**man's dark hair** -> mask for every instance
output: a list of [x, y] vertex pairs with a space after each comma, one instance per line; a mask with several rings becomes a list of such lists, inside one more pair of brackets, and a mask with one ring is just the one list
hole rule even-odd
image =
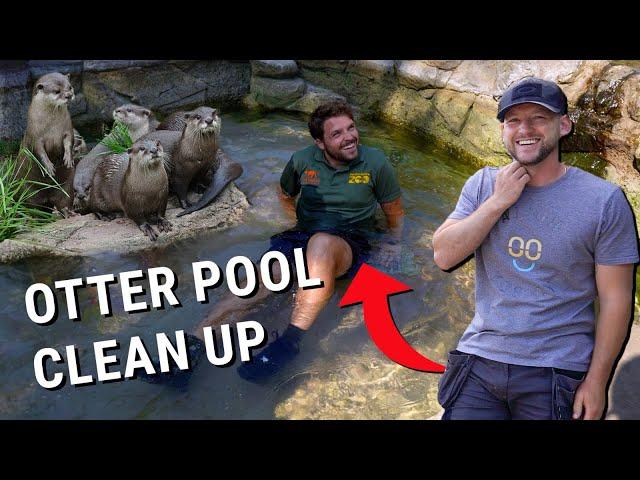
[[354, 118], [352, 109], [345, 101], [333, 101], [321, 105], [316, 108], [311, 115], [308, 125], [311, 136], [315, 139], [322, 139], [324, 131], [324, 123], [327, 119], [338, 116], [346, 116], [353, 120]]

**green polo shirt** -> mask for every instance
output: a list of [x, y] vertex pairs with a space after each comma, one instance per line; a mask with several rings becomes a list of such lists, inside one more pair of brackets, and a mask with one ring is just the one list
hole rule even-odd
[[367, 227], [373, 226], [377, 203], [391, 202], [399, 198], [401, 194], [395, 171], [381, 150], [360, 145], [358, 147], [359, 156], [342, 169], [335, 169], [326, 162], [322, 151], [315, 144], [295, 153], [287, 164], [281, 177], [281, 188], [287, 195], [294, 197], [300, 193], [296, 208], [299, 228], [306, 230], [315, 230], [328, 228], [347, 229]]

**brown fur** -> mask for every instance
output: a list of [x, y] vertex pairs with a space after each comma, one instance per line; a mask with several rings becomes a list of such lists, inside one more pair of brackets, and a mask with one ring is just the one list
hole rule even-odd
[[[88, 204], [93, 177], [96, 170], [100, 162], [110, 153], [108, 148], [99, 142], [89, 153], [84, 156], [77, 166], [73, 183], [75, 198], [74, 209], [78, 211], [86, 211]], [[127, 125], [133, 142], [135, 142], [144, 135], [150, 131], [152, 131], [157, 123], [153, 118], [152, 112], [146, 108], [131, 104], [126, 104], [115, 109], [112, 114], [115, 120], [119, 120]]]
[[118, 211], [134, 221], [143, 232], [154, 242], [158, 235], [149, 223], [155, 223], [161, 232], [171, 230], [171, 224], [165, 219], [168, 194], [168, 180], [162, 159], [156, 159], [154, 164], [144, 164], [151, 158], [150, 151], [157, 148], [162, 156], [162, 147], [160, 143], [149, 140], [138, 140], [127, 153], [107, 155], [99, 164], [94, 175], [90, 198], [90, 209], [100, 218], [112, 219]]
[[[158, 130], [143, 137], [142, 139], [159, 140], [170, 158], [169, 183], [171, 191], [175, 192], [183, 209], [192, 205], [188, 202], [187, 195], [189, 189], [195, 187], [197, 183], [205, 182], [206, 186], [210, 181], [210, 175], [217, 169], [219, 161], [216, 154], [218, 150], [218, 137], [220, 129], [220, 120], [215, 110], [208, 107], [201, 107], [185, 114], [183, 114], [185, 124], [181, 132], [165, 130]], [[208, 129], [201, 129], [203, 125], [207, 124], [207, 119], [212, 120]]]
[[55, 185], [51, 177], [62, 186], [67, 195], [57, 189], [49, 188], [40, 191], [31, 198], [32, 203], [41, 206], [53, 206], [62, 211], [72, 205], [74, 169], [73, 154], [74, 133], [70, 116], [66, 102], [73, 98], [74, 94], [68, 77], [59, 73], [51, 73], [42, 77], [35, 83], [32, 100], [28, 111], [27, 128], [20, 147], [30, 150], [50, 175], [43, 174], [39, 166], [25, 156], [21, 156], [20, 174], [30, 180]]

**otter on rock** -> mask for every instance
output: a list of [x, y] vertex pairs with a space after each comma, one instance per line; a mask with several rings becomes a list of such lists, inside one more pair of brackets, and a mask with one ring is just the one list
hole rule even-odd
[[151, 110], [134, 104], [126, 104], [116, 108], [113, 112], [113, 118], [127, 125], [131, 139], [134, 142], [151, 131], [155, 130], [159, 123], [153, 117]]
[[[170, 157], [169, 183], [171, 189], [177, 196], [182, 208], [186, 209], [179, 216], [198, 210], [209, 204], [224, 188], [227, 184], [241, 175], [243, 169], [239, 164], [231, 162], [218, 148], [221, 125], [221, 120], [216, 109], [204, 106], [189, 112], [176, 112], [159, 125], [157, 130], [146, 135], [144, 139], [159, 140]], [[192, 206], [187, 198], [188, 191], [199, 184], [205, 184], [206, 190], [196, 205]]]
[[[98, 143], [89, 153], [85, 155], [77, 165], [73, 185], [75, 196], [74, 209], [78, 211], [86, 211], [88, 206], [87, 203], [89, 199], [92, 180], [97, 167], [105, 155], [109, 154], [110, 150], [105, 145]], [[131, 104], [126, 104], [115, 109], [112, 113], [114, 119], [123, 123], [127, 126], [132, 141], [135, 142], [150, 131], [158, 123], [152, 117], [151, 111], [146, 108]]]
[[150, 224], [155, 223], [161, 232], [171, 230], [173, 225], [165, 219], [168, 195], [168, 180], [165, 169], [166, 156], [160, 141], [139, 140], [126, 153], [109, 155], [103, 158], [95, 171], [90, 199], [90, 208], [98, 218], [110, 220], [114, 218], [116, 213], [121, 212], [136, 223], [142, 232], [154, 242], [158, 235]]
[[41, 163], [47, 175], [45, 174], [24, 155], [20, 155], [19, 175], [32, 181], [55, 185], [51, 177], [63, 187], [64, 191], [52, 188], [45, 188], [31, 197], [30, 202], [40, 206], [53, 206], [62, 211], [71, 206], [73, 190], [74, 166], [73, 152], [74, 132], [67, 104], [76, 97], [68, 76], [57, 72], [45, 75], [37, 80], [34, 87], [32, 100], [28, 111], [27, 128], [20, 147], [30, 150]]

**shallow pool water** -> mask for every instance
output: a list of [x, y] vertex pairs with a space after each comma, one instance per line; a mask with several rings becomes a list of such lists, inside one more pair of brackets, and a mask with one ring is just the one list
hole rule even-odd
[[[256, 259], [268, 248], [270, 236], [292, 225], [280, 211], [276, 193], [280, 173], [293, 152], [311, 144], [303, 117], [280, 114], [258, 115], [240, 112], [223, 116], [222, 146], [229, 156], [244, 166], [244, 174], [236, 183], [252, 203], [243, 224], [225, 231], [212, 233], [141, 254], [126, 256], [110, 254], [68, 260], [38, 259], [0, 267], [0, 289], [5, 300], [0, 307], [0, 418], [59, 419], [193, 419], [364, 418], [368, 419], [427, 418], [439, 410], [436, 400], [438, 375], [413, 371], [387, 360], [371, 342], [363, 322], [360, 306], [340, 310], [336, 305], [349, 283], [339, 280], [334, 297], [304, 339], [303, 350], [288, 369], [266, 385], [252, 385], [240, 379], [236, 372], [237, 362], [229, 368], [218, 368], [205, 362], [198, 369], [186, 394], [134, 380], [77, 387], [67, 385], [56, 391], [47, 391], [36, 383], [32, 358], [41, 347], [53, 347], [63, 354], [65, 345], [77, 346], [83, 374], [95, 374], [92, 345], [96, 341], [117, 339], [121, 349], [109, 352], [121, 356], [120, 365], [113, 368], [123, 372], [130, 338], [139, 334], [152, 347], [155, 333], [192, 329], [225, 292], [226, 286], [211, 291], [209, 306], [196, 303], [191, 276], [191, 262], [209, 259], [223, 266], [230, 257], [241, 254]], [[395, 167], [400, 181], [406, 213], [401, 270], [392, 274], [415, 290], [392, 298], [390, 302], [396, 323], [406, 339], [419, 351], [434, 361], [445, 362], [446, 352], [454, 346], [473, 314], [473, 267], [471, 263], [453, 273], [442, 273], [432, 262], [431, 235], [453, 207], [465, 179], [475, 171], [414, 136], [390, 126], [360, 122], [361, 142], [384, 150]], [[29, 285], [38, 281], [51, 285], [56, 280], [145, 268], [162, 265], [173, 269], [180, 281], [176, 293], [183, 307], [126, 315], [116, 288], [113, 292], [113, 317], [101, 318], [94, 289], [83, 289], [79, 295], [81, 321], [71, 321], [62, 314], [52, 326], [38, 326], [27, 318], [23, 295]], [[275, 295], [246, 318], [260, 321], [270, 335], [286, 327], [291, 312], [292, 294]], [[58, 295], [59, 305], [64, 305], [63, 295]], [[64, 371], [59, 364], [50, 371]]]

